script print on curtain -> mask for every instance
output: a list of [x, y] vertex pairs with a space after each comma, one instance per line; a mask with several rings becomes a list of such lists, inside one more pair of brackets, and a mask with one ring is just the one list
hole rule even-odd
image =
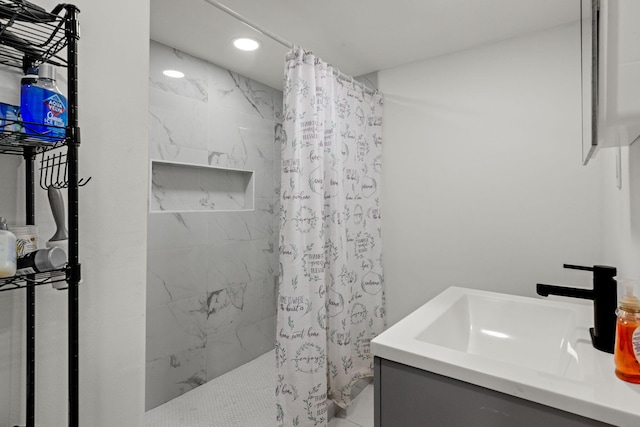
[[288, 54], [285, 73], [281, 184], [280, 272], [279, 286], [276, 347], [278, 372], [276, 393], [278, 424], [282, 426], [321, 426], [327, 424], [327, 404], [330, 399], [345, 408], [350, 402], [352, 387], [359, 379], [373, 376], [373, 358], [370, 352], [370, 341], [384, 329], [384, 299], [381, 237], [380, 192], [383, 98], [378, 94], [367, 94], [352, 82], [338, 79], [329, 65], [300, 48]]

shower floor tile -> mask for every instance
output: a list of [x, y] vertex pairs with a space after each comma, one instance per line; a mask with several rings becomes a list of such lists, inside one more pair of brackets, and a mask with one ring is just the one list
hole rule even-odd
[[[242, 366], [147, 412], [145, 416], [145, 427], [274, 427], [276, 417], [274, 387], [276, 372], [274, 351], [269, 352]], [[368, 385], [352, 402], [350, 407], [337, 413], [329, 422], [329, 427], [373, 427], [373, 385]]]
[[274, 352], [271, 351], [248, 363], [147, 412], [145, 416], [145, 427], [273, 427], [276, 416], [274, 390], [276, 373]]
[[[329, 427], [374, 427], [374, 406], [373, 408], [374, 395], [373, 384], [369, 384], [355, 397], [348, 408], [340, 410], [329, 423]], [[341, 424], [344, 420], [347, 423]]]

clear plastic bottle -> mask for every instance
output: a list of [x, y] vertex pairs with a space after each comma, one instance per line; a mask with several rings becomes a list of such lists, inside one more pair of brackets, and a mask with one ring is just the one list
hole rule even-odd
[[640, 300], [633, 295], [633, 282], [626, 280], [625, 287], [625, 295], [620, 302], [618, 310], [616, 311], [617, 317], [616, 336], [614, 353], [615, 371], [617, 377], [625, 381], [633, 383], [640, 384]]
[[51, 142], [64, 139], [66, 135], [67, 115], [67, 100], [56, 84], [56, 77], [54, 65], [44, 63], [39, 66], [37, 78], [31, 74], [24, 77], [21, 82], [21, 115], [24, 122], [24, 129], [27, 135]]
[[8, 230], [5, 218], [0, 217], [0, 278], [15, 276], [16, 270], [16, 238], [14, 234]]

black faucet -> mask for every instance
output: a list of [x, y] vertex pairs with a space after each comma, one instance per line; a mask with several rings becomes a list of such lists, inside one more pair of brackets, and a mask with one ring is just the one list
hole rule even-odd
[[588, 267], [564, 264], [563, 268], [591, 271], [593, 272], [593, 290], [541, 284], [537, 284], [537, 293], [542, 296], [554, 295], [594, 300], [594, 327], [590, 329], [592, 343], [595, 349], [614, 354], [615, 334], [616, 329], [617, 289], [615, 278], [617, 271], [615, 267], [600, 265]]

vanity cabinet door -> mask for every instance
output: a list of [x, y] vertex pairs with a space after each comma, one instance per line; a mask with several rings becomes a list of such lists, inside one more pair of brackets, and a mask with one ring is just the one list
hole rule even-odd
[[393, 427], [397, 426], [410, 427], [458, 427], [463, 426], [486, 427], [561, 427], [610, 426], [604, 423], [509, 395], [376, 357], [375, 362], [374, 401], [375, 427]]

